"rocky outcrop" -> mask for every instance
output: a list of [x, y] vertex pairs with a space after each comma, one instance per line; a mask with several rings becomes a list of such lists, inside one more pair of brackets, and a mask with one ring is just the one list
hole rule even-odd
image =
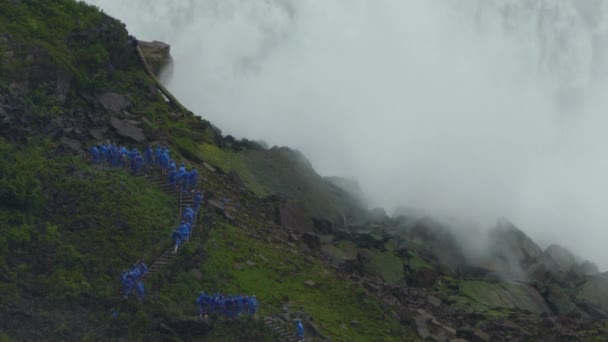
[[138, 45], [146, 59], [146, 60], [152, 71], [158, 77], [161, 71], [161, 70], [172, 63], [172, 58], [170, 54], [170, 45], [163, 42], [155, 41], [150, 42], [144, 41], [138, 41]]
[[118, 135], [124, 138], [129, 139], [137, 143], [142, 143], [146, 141], [146, 138], [144, 134], [142, 129], [124, 120], [119, 119], [114, 117], [110, 118], [110, 125], [115, 131]]
[[277, 223], [293, 231], [300, 233], [313, 232], [313, 222], [311, 216], [306, 207], [299, 201], [288, 200], [279, 206], [277, 212]]
[[123, 95], [116, 93], [109, 92], [98, 95], [97, 98], [100, 104], [107, 110], [116, 115], [122, 114], [123, 110], [127, 109], [131, 105], [129, 100]]

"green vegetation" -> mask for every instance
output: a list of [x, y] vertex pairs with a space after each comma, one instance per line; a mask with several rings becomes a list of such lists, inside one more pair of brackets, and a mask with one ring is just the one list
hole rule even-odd
[[200, 147], [201, 152], [204, 159], [217, 166], [227, 173], [233, 170], [238, 173], [249, 189], [257, 195], [261, 197], [268, 195], [270, 191], [261, 185], [250, 169], [245, 158], [244, 157], [245, 153], [226, 150], [221, 149], [215, 145], [207, 144], [202, 144]]
[[77, 298], [83, 295], [102, 297], [116, 295], [118, 290], [116, 286], [120, 271], [142, 257], [150, 261], [153, 256], [148, 254], [151, 247], [169, 234], [174, 219], [175, 201], [149, 185], [143, 180], [134, 178], [119, 170], [104, 172], [93, 170], [86, 166], [80, 158], [50, 156], [54, 146], [47, 142], [31, 142], [20, 149], [5, 143], [0, 143], [0, 200], [3, 204], [0, 208], [0, 270], [9, 275], [13, 282], [3, 286], [0, 295], [3, 302], [10, 302], [18, 299], [20, 293], [15, 286], [25, 282], [55, 299]]
[[372, 257], [368, 264], [365, 265], [366, 272], [379, 275], [386, 282], [390, 284], [399, 284], [404, 278], [404, 265], [402, 259], [390, 252], [381, 252], [374, 250], [372, 252]]
[[[360, 288], [336, 279], [335, 274], [318, 262], [310, 262], [299, 250], [250, 239], [239, 229], [229, 225], [225, 225], [214, 230], [205, 245], [211, 256], [201, 268], [201, 272], [210, 276], [204, 278], [199, 287], [209, 292], [221, 289], [228, 293], [249, 293], [256, 294], [263, 305], [261, 314], [277, 313], [281, 303], [291, 302], [294, 310], [301, 310], [314, 317], [321, 331], [331, 336], [340, 336], [345, 340], [354, 341], [381, 340], [385, 341], [400, 340], [394, 336], [403, 336], [402, 328], [380, 308], [379, 304]], [[308, 279], [316, 283], [315, 287], [311, 288], [303, 284]], [[360, 327], [350, 327], [351, 320], [360, 322]], [[343, 322], [348, 329], [339, 328]]]

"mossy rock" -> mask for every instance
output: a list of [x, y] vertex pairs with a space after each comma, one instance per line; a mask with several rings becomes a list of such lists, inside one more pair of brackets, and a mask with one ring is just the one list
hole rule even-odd
[[380, 276], [386, 283], [393, 284], [398, 284], [404, 280], [404, 265], [402, 259], [390, 252], [380, 252], [376, 250], [371, 250], [371, 258], [364, 266], [364, 271], [373, 274]]
[[545, 297], [547, 301], [555, 314], [571, 314], [579, 311], [578, 307], [574, 303], [570, 298], [569, 294], [563, 289], [558, 286], [552, 284], [545, 289]]
[[338, 265], [349, 261], [353, 261], [357, 260], [358, 251], [356, 245], [350, 241], [346, 240], [342, 240], [332, 245], [324, 245], [321, 249], [322, 253], [329, 257], [335, 265]]
[[603, 310], [608, 310], [608, 279], [601, 277], [590, 277], [583, 285], [576, 290], [576, 301], [583, 304], [588, 304], [600, 306]]
[[486, 310], [495, 309], [516, 309], [527, 310], [531, 312], [540, 313], [550, 312], [544, 300], [534, 288], [528, 285], [519, 283], [512, 282], [492, 283], [484, 281], [463, 281], [459, 283], [460, 295], [469, 299], [474, 302], [476, 307], [485, 308]]

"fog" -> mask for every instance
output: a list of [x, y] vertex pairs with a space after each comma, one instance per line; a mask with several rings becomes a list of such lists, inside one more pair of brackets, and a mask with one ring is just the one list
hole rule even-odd
[[608, 195], [608, 152], [606, 82], [607, 1], [595, 0], [382, 0], [182, 0], [88, 0], [127, 24], [128, 30], [141, 40], [163, 40], [171, 45], [175, 66], [167, 87], [191, 110], [215, 124], [226, 134], [293, 147], [306, 154], [320, 174], [345, 176], [358, 180], [373, 205], [389, 209], [401, 205], [456, 214], [489, 226], [499, 216], [506, 216], [540, 244], [558, 243], [608, 269], [608, 231], [605, 227]]

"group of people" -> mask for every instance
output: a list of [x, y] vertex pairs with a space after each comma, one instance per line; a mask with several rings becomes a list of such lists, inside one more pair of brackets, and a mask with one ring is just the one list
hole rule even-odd
[[255, 295], [251, 296], [240, 295], [234, 296], [227, 296], [217, 293], [211, 295], [201, 291], [196, 301], [199, 308], [200, 318], [207, 319], [209, 314], [216, 314], [231, 318], [237, 317], [242, 314], [248, 314], [255, 317], [259, 306]]
[[[181, 222], [179, 226], [173, 231], [172, 236], [173, 241], [174, 245], [174, 252], [177, 253], [179, 247], [189, 239], [191, 230], [194, 223], [196, 217], [196, 213], [200, 207], [200, 203], [202, 202], [202, 194], [199, 190], [195, 195], [194, 203], [196, 211], [189, 205], [183, 210]], [[201, 200], [197, 200], [198, 197]]]
[[192, 171], [188, 171], [183, 163], [180, 166], [178, 170], [174, 161], [171, 161], [169, 167], [168, 176], [168, 180], [169, 184], [174, 186], [179, 185], [181, 186], [184, 192], [188, 192], [192, 188], [196, 186], [198, 181], [198, 172], [195, 167]]
[[89, 149], [91, 160], [93, 164], [106, 164], [113, 167], [120, 167], [131, 170], [132, 172], [137, 173], [141, 171], [144, 165], [150, 165], [151, 161], [146, 159], [137, 148], [130, 149], [125, 146], [119, 146], [113, 143], [109, 143], [93, 146]]
[[123, 270], [121, 280], [122, 283], [124, 299], [126, 300], [134, 291], [139, 301], [143, 301], [145, 291], [143, 282], [142, 278], [148, 272], [148, 268], [143, 261], [138, 261], [137, 263], [133, 264], [130, 270]]

